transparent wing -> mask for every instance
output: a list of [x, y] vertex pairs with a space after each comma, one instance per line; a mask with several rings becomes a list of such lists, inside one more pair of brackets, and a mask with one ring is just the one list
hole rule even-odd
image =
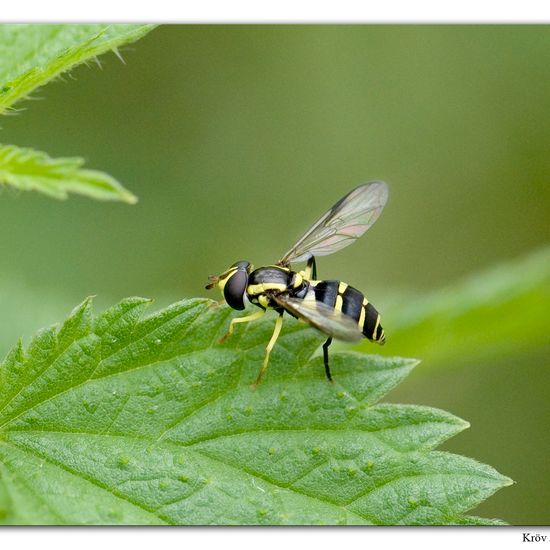
[[327, 306], [323, 303], [312, 300], [304, 300], [293, 298], [283, 295], [271, 296], [276, 303], [295, 316], [306, 321], [313, 326], [324, 333], [337, 339], [352, 342], [358, 341], [362, 339], [363, 335], [356, 322], [350, 317], [345, 315], [341, 312]]
[[351, 244], [368, 230], [378, 218], [387, 201], [388, 195], [388, 187], [383, 181], [376, 181], [359, 186], [340, 199], [337, 203], [315, 222], [312, 226], [280, 260], [281, 265], [287, 265], [292, 262], [304, 261], [313, 256], [329, 255]]

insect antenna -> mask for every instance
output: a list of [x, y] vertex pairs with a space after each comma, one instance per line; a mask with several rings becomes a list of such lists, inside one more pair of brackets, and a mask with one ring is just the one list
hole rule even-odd
[[208, 278], [208, 283], [205, 287], [205, 289], [211, 289], [215, 287], [219, 281], [219, 276], [215, 276], [211, 275]]

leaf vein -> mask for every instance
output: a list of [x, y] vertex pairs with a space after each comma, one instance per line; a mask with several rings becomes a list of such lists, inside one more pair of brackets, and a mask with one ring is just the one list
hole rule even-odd
[[9, 444], [22, 451], [32, 456], [37, 457], [54, 466], [59, 468], [64, 471], [95, 486], [101, 490], [106, 492], [117, 498], [126, 502], [150, 514], [167, 523], [171, 523], [170, 519], [158, 514], [157, 511], [134, 499], [129, 498], [128, 495], [121, 494], [115, 489], [110, 487], [98, 480], [90, 476], [85, 475], [81, 472], [75, 471], [67, 465], [55, 460], [48, 456], [33, 449], [32, 450], [23, 445], [10, 441]]

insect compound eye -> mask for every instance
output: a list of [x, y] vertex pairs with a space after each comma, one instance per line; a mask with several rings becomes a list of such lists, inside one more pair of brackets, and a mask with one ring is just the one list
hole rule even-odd
[[250, 273], [252, 267], [249, 261], [238, 261], [231, 266], [231, 268], [236, 268], [244, 271]]
[[242, 310], [245, 308], [244, 301], [244, 296], [248, 282], [248, 273], [247, 266], [239, 266], [237, 270], [230, 275], [223, 289], [224, 298], [229, 306], [237, 310]]

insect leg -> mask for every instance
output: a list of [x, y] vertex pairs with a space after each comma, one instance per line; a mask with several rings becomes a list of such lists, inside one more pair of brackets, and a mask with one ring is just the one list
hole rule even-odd
[[329, 364], [328, 349], [332, 342], [332, 337], [329, 337], [323, 345], [323, 353], [324, 363], [326, 375], [329, 381], [333, 383], [333, 380], [331, 376]]
[[252, 387], [254, 389], [259, 383], [263, 374], [268, 366], [270, 353], [274, 346], [279, 336], [282, 327], [283, 321], [283, 313], [281, 312], [277, 318], [272, 336], [266, 348], [266, 353], [263, 364]]
[[208, 307], [211, 309], [220, 307], [226, 303], [225, 299], [223, 299], [219, 301], [213, 301]]
[[256, 320], [260, 318], [264, 315], [266, 311], [265, 309], [262, 309], [257, 312], [253, 314], [243, 317], [231, 319], [233, 320], [230, 323], [229, 328], [227, 332], [219, 341], [219, 343], [222, 343], [229, 337], [233, 334], [234, 325], [238, 323], [243, 323], [250, 322]]
[[306, 267], [304, 271], [305, 275], [306, 280], [315, 280], [317, 276], [316, 267], [316, 261], [314, 256], [310, 256], [312, 257], [307, 261]]

